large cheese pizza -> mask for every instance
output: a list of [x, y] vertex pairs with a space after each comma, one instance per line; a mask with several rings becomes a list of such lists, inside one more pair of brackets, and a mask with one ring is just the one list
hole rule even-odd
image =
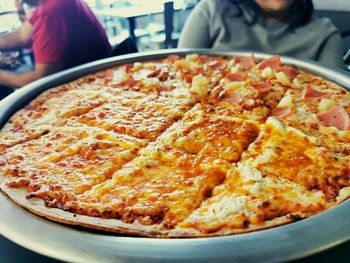
[[87, 76], [67, 84], [46, 91], [13, 116], [0, 132], [0, 188], [10, 199], [34, 213], [59, 222], [118, 233], [152, 237], [202, 237], [227, 235], [248, 232], [278, 226], [320, 213], [347, 199], [350, 195], [350, 93], [343, 88], [322, 78], [283, 64], [278, 55], [259, 61], [251, 55], [245, 57], [227, 56], [210, 56], [193, 54], [182, 57], [173, 55], [163, 59], [125, 64]]

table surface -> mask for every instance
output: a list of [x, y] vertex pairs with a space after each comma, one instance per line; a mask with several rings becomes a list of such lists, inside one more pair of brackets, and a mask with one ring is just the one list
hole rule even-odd
[[[0, 262], [13, 263], [31, 262], [42, 263], [61, 263], [61, 261], [50, 258], [36, 253], [26, 249], [12, 242], [0, 235]], [[309, 257], [299, 260], [290, 263], [310, 263], [314, 262], [321, 263], [330, 263], [328, 262], [337, 263], [346, 263], [350, 262], [350, 241], [331, 249]]]

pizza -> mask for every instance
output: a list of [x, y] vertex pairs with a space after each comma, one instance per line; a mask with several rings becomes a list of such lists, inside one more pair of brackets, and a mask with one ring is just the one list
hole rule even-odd
[[47, 90], [14, 115], [0, 131], [0, 189], [14, 202], [36, 214], [58, 222], [122, 234], [150, 237], [172, 238], [221, 236], [256, 231], [289, 223], [321, 213], [350, 197], [350, 93], [342, 87], [323, 78], [282, 63], [279, 55], [257, 61], [253, 55], [242, 57], [191, 54], [183, 57], [172, 55], [162, 59], [124, 64], [86, 76], [67, 84]]

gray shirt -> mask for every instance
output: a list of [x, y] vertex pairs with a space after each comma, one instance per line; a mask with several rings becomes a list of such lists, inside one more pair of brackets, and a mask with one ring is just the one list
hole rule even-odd
[[251, 19], [253, 15], [250, 9], [243, 9], [242, 16], [237, 16], [237, 7], [228, 0], [202, 0], [193, 10], [185, 25], [179, 41], [178, 47], [185, 48], [210, 48], [227, 51], [236, 50], [240, 50], [271, 53], [276, 54], [282, 54], [299, 58], [315, 60], [333, 66], [340, 67], [344, 66], [342, 59], [344, 50], [342, 40], [339, 32], [329, 19], [323, 18], [321, 19], [313, 17], [308, 24], [291, 29], [288, 23], [282, 23], [272, 22], [260, 16], [257, 21], [251, 25], [246, 23], [247, 19]]

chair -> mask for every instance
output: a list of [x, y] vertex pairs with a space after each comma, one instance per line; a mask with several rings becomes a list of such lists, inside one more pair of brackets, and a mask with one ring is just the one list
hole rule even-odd
[[111, 55], [110, 55], [111, 57], [116, 56], [128, 54], [133, 53], [139, 52], [134, 41], [132, 38], [128, 37], [120, 43], [115, 45], [112, 49]]
[[156, 48], [171, 48], [176, 47], [183, 25], [186, 19], [188, 10], [192, 9], [197, 1], [190, 0], [184, 3], [181, 9], [176, 10], [174, 7], [174, 1], [164, 2], [164, 11], [163, 15], [164, 23], [164, 31], [159, 33], [152, 36], [149, 41], [152, 46], [156, 46]]
[[174, 9], [173, 1], [164, 2], [163, 14], [157, 14], [157, 19], [161, 18], [159, 21], [155, 22], [155, 18], [151, 13], [149, 20], [151, 20], [150, 24], [145, 28], [149, 33], [140, 39], [140, 44], [143, 49], [163, 49], [168, 48], [172, 46], [171, 42], [171, 38], [173, 30], [173, 19]]
[[172, 47], [172, 43], [173, 39], [172, 38], [174, 27], [173, 23], [174, 19], [174, 3], [172, 2], [167, 2], [165, 3], [164, 4], [164, 17], [165, 33], [164, 31], [165, 36], [164, 43], [166, 48]]

